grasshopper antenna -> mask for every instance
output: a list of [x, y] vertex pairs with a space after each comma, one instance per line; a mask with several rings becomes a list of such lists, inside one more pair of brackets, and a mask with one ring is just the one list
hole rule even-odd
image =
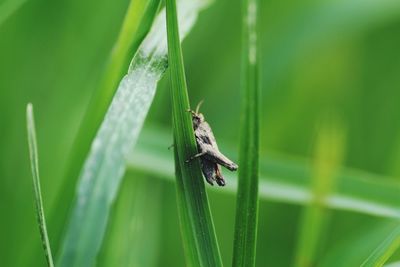
[[194, 112], [199, 113], [199, 110], [204, 101], [204, 100], [205, 99], [201, 100], [198, 104], [196, 108], [196, 111]]

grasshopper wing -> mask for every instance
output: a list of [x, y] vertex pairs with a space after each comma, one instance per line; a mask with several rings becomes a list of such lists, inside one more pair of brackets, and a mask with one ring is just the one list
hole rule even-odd
[[232, 161], [220, 152], [217, 145], [216, 141], [211, 128], [208, 123], [204, 121], [199, 125], [195, 131], [195, 134], [198, 147], [201, 153], [204, 153], [204, 157], [211, 161], [212, 161], [225, 167], [232, 171], [237, 170], [238, 166]]

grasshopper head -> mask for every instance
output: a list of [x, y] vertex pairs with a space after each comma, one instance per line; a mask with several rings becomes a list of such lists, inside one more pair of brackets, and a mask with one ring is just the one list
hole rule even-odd
[[191, 110], [193, 125], [195, 129], [203, 122], [205, 121], [203, 114], [199, 112], [200, 106], [202, 105], [203, 101], [200, 101], [197, 106], [195, 111]]
[[205, 120], [203, 114], [201, 113], [192, 112], [192, 117], [193, 125], [195, 129]]

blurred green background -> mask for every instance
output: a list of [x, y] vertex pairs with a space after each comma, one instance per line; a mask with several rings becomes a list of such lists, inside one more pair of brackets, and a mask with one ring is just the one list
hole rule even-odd
[[[309, 158], [313, 157], [316, 126], [326, 113], [335, 114], [345, 125], [347, 135], [343, 165], [386, 176], [400, 176], [400, 104], [400, 2], [396, 0], [277, 1], [261, 1], [260, 42], [262, 57], [262, 121], [261, 158], [276, 154], [283, 158]], [[57, 197], [63, 197], [62, 179], [73, 141], [91, 95], [117, 35], [128, 4], [128, 0], [116, 1], [65, 1], [27, 1], [0, 25], [0, 231], [0, 266], [41, 266], [45, 264], [35, 217], [25, 124], [25, 107], [28, 102], [34, 103], [39, 147], [42, 190], [46, 214], [57, 214], [53, 207]], [[183, 45], [186, 73], [192, 106], [204, 98], [203, 111], [214, 130], [214, 134], [230, 157], [236, 158], [239, 136], [238, 125], [240, 98], [240, 4], [227, 0], [216, 0], [214, 4], [204, 11]], [[99, 258], [99, 266], [184, 266], [184, 262], [175, 199], [174, 183], [146, 175], [129, 173], [124, 181], [120, 195], [113, 212], [109, 230]], [[262, 201], [260, 205], [257, 266], [290, 266], [293, 259], [301, 206]], [[125, 232], [124, 215], [140, 197], [149, 205], [143, 208], [145, 216], [140, 218], [142, 229], [151, 235], [146, 246], [153, 248], [151, 260], [144, 258], [116, 264], [118, 238]], [[235, 197], [212, 190], [210, 194], [210, 201], [223, 261], [228, 267], [231, 261], [235, 204]], [[318, 252], [322, 255], [351, 236], [359, 234], [385, 219], [335, 210], [331, 215], [330, 229], [325, 246]], [[158, 127], [169, 134], [171, 130], [170, 102], [168, 73], [160, 83], [145, 127]], [[132, 247], [145, 246], [131, 235]], [[50, 221], [48, 226], [51, 241], [54, 227]], [[58, 244], [52, 244], [54, 252], [59, 248]], [[138, 179], [145, 181], [136, 186]]]

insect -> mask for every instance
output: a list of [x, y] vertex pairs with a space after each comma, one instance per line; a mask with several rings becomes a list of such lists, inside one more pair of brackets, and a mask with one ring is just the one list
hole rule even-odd
[[196, 158], [200, 158], [201, 166], [203, 174], [205, 177], [207, 182], [212, 185], [215, 180], [219, 186], [224, 186], [226, 183], [222, 175], [220, 165], [221, 165], [232, 171], [236, 171], [238, 169], [238, 165], [236, 164], [220, 152], [213, 133], [208, 123], [206, 122], [202, 113], [199, 113], [199, 109], [202, 103], [201, 101], [197, 106], [195, 111], [189, 110], [187, 111], [191, 112], [193, 125], [197, 146], [199, 153], [196, 154], [189, 158], [186, 162], [190, 162], [192, 160]]

